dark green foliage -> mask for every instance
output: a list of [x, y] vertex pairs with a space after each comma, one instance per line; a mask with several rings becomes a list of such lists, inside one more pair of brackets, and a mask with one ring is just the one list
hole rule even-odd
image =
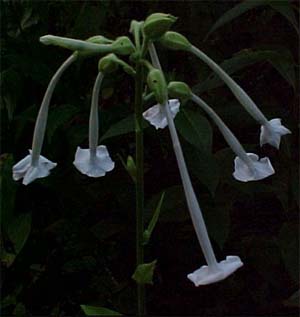
[[[248, 152], [254, 151], [262, 156], [269, 156], [276, 171], [275, 175], [263, 181], [244, 184], [232, 179], [234, 156], [213, 123], [200, 109], [186, 102], [175, 120], [180, 135], [188, 166], [218, 260], [229, 254], [240, 254], [245, 266], [233, 276], [222, 282], [206, 287], [195, 288], [185, 277], [205, 262], [190, 220], [169, 135], [167, 129], [156, 131], [145, 122], [145, 175], [146, 225], [150, 221], [161, 195], [165, 191], [159, 219], [147, 245], [146, 264], [157, 258], [152, 285], [147, 288], [147, 310], [151, 315], [242, 316], [296, 316], [299, 308], [297, 297], [299, 269], [298, 240], [299, 233], [298, 134], [298, 107], [299, 73], [297, 21], [297, 1], [260, 1], [242, 3], [238, 1], [176, 1], [133, 1], [1, 1], [1, 8], [1, 177], [1, 259], [3, 284], [1, 306], [2, 316], [79, 316], [83, 314], [132, 314], [136, 311], [135, 284], [131, 277], [135, 269], [135, 247], [134, 177], [127, 172], [119, 159], [134, 155], [133, 79], [120, 71], [105, 79], [100, 105], [100, 139], [109, 149], [116, 164], [114, 171], [102, 178], [90, 179], [78, 173], [72, 165], [76, 146], [86, 146], [88, 139], [88, 123], [91, 92], [97, 72], [98, 58], [83, 59], [71, 67], [56, 87], [50, 107], [47, 135], [42, 154], [59, 164], [49, 177], [41, 179], [26, 187], [11, 180], [11, 167], [26, 154], [31, 145], [34, 123], [44, 93], [51, 76], [70, 53], [58, 47], [43, 46], [38, 40], [40, 36], [47, 34], [85, 39], [98, 34], [114, 39], [122, 34], [127, 35], [131, 19], [141, 20], [153, 12], [166, 12], [178, 17], [173, 29], [183, 34], [226, 69], [251, 96], [268, 118], [280, 117], [293, 134], [283, 138], [279, 152], [268, 146], [259, 149], [259, 127], [237, 102], [228, 89], [207, 67], [185, 52], [168, 51], [157, 45], [167, 80], [185, 81], [211, 105], [244, 144]], [[237, 5], [241, 6], [224, 19], [223, 14]]]

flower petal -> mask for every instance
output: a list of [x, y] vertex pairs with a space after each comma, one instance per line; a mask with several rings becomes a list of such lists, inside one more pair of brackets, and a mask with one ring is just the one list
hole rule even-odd
[[242, 262], [238, 256], [227, 256], [226, 259], [218, 263], [217, 264], [217, 269], [212, 269], [205, 265], [196, 270], [192, 273], [188, 274], [188, 279], [190, 279], [195, 285], [197, 287], [200, 285], [205, 285], [217, 282], [224, 279], [230, 275], [243, 265]]
[[261, 126], [260, 143], [261, 147], [264, 144], [268, 143], [273, 146], [279, 149], [281, 138], [281, 136], [291, 133], [292, 132], [281, 124], [281, 119], [277, 118], [276, 118], [269, 121], [265, 124]]
[[[154, 126], [157, 129], [162, 129], [166, 127], [168, 125], [166, 116], [163, 109], [161, 105], [157, 104], [145, 111], [143, 114], [144, 119], [150, 122], [150, 124]], [[179, 112], [180, 104], [179, 100], [175, 99], [172, 99], [168, 101], [168, 102], [171, 114], [173, 118], [173, 120], [178, 112]]]
[[37, 178], [42, 178], [47, 176], [51, 173], [49, 171], [54, 168], [57, 164], [40, 155], [37, 164], [34, 166], [31, 165], [32, 161], [32, 157], [31, 156], [32, 152], [33, 151], [29, 150], [30, 154], [28, 155], [23, 159], [15, 165], [13, 167], [13, 179], [16, 180], [23, 178], [23, 185], [27, 185], [33, 181]]
[[263, 179], [275, 173], [274, 169], [269, 159], [270, 158], [265, 157], [261, 159], [255, 154], [251, 153], [247, 153], [247, 155], [250, 159], [252, 164], [251, 165], [244, 162], [241, 158], [237, 157], [235, 158], [234, 162], [235, 166], [235, 170], [233, 174], [234, 178], [240, 181], [244, 182], [258, 180]]
[[88, 176], [93, 177], [98, 177], [105, 176], [106, 172], [110, 171], [114, 168], [115, 164], [111, 159], [105, 145], [98, 146], [96, 151], [96, 155], [91, 153], [90, 149], [82, 149], [78, 147], [75, 155], [75, 159], [73, 163], [78, 170], [82, 173]]

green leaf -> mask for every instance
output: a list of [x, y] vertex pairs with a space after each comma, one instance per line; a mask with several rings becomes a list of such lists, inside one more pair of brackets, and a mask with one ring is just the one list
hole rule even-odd
[[[132, 132], [135, 131], [135, 120], [134, 115], [129, 115], [129, 116], [112, 125], [104, 134], [101, 138], [100, 141], [101, 142], [104, 140], [114, 137], [124, 135]], [[144, 119], [143, 124], [143, 128], [145, 128], [149, 126], [149, 125]]]
[[146, 263], [138, 265], [132, 277], [138, 284], [153, 284], [153, 277], [154, 271], [157, 261], [158, 260], [155, 260], [149, 263]]
[[299, 229], [297, 223], [285, 223], [280, 230], [278, 242], [284, 263], [290, 275], [295, 281], [299, 281], [299, 262], [298, 264], [299, 258]]
[[207, 34], [204, 40], [206, 40], [211, 33], [215, 31], [222, 26], [230, 22], [234, 19], [238, 17], [251, 9], [252, 9], [259, 6], [266, 5], [268, 2], [268, 0], [246, 0], [235, 6], [231, 9], [226, 12], [218, 19]]
[[184, 155], [187, 161], [188, 168], [191, 173], [198, 178], [201, 183], [208, 189], [210, 193], [214, 196], [217, 187], [219, 182], [219, 167], [213, 155], [207, 152], [201, 152], [195, 148], [188, 146], [184, 146]]
[[57, 130], [58, 129], [62, 127], [67, 123], [79, 112], [78, 108], [72, 105], [63, 105], [50, 110], [47, 126], [47, 132], [48, 142], [50, 143], [53, 136]]
[[143, 235], [144, 240], [143, 243], [145, 245], [149, 242], [152, 233], [159, 218], [160, 213], [161, 209], [165, 194], [165, 192], [163, 192], [156, 208], [153, 214], [153, 216], [150, 222], [149, 223], [148, 227], [145, 231]]
[[121, 316], [121, 314], [115, 311], [111, 310], [107, 308], [94, 306], [86, 305], [80, 305], [81, 309], [82, 309], [86, 316]]
[[248, 11], [256, 7], [269, 5], [283, 16], [290, 22], [299, 35], [299, 27], [297, 23], [296, 18], [291, 5], [288, 0], [259, 0], [246, 0], [237, 5], [223, 14], [215, 23], [207, 34], [204, 40], [206, 40], [211, 33], [215, 31], [222, 26], [230, 22], [234, 19], [238, 17]]
[[293, 26], [299, 36], [299, 23], [298, 23], [296, 18], [295, 13], [291, 4], [288, 0], [283, 0], [281, 1], [275, 0], [269, 2], [269, 5], [275, 10], [288, 20], [292, 26]]
[[200, 110], [194, 111], [190, 110], [182, 109], [176, 117], [175, 122], [177, 128], [182, 137], [188, 142], [199, 149], [202, 152], [210, 152], [212, 144], [212, 129], [210, 124], [208, 120], [201, 114]]
[[[241, 51], [236, 54], [231, 58], [224, 61], [219, 66], [230, 75], [235, 73], [241, 70], [258, 62], [267, 61], [271, 63], [273, 67], [277, 70], [288, 83], [290, 85], [295, 89], [296, 85], [296, 76], [295, 63], [292, 55], [289, 50], [283, 49], [279, 49], [278, 51], [270, 50], [264, 50], [254, 51], [247, 49]], [[206, 80], [201, 83], [194, 86], [193, 91], [198, 94], [200, 94], [204, 92], [224, 85], [224, 82], [216, 74], [212, 72], [210, 76]]]
[[31, 229], [31, 224], [32, 220], [31, 213], [27, 213], [25, 214], [21, 214], [15, 217], [10, 223], [6, 229], [8, 236], [10, 240], [13, 244], [16, 255], [18, 255], [20, 251], [21, 251], [27, 240], [29, 236]]
[[132, 179], [135, 184], [136, 182], [136, 166], [133, 157], [129, 155], [127, 158], [127, 162], [125, 164], [125, 162], [121, 155], [118, 154], [118, 156], [123, 166], [128, 173]]
[[38, 23], [38, 19], [37, 16], [33, 15], [32, 12], [32, 8], [25, 8], [24, 13], [20, 22], [20, 27], [21, 25], [22, 30], [24, 30], [28, 28], [33, 25], [37, 24]]

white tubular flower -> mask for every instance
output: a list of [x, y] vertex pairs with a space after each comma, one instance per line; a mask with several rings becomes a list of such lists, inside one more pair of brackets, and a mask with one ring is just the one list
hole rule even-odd
[[233, 174], [234, 178], [240, 181], [245, 182], [258, 180], [263, 179], [275, 173], [275, 172], [270, 161], [267, 157], [260, 159], [256, 154], [250, 153], [246, 153], [244, 149], [240, 143], [234, 135], [212, 108], [207, 105], [202, 99], [194, 94], [193, 93], [191, 99], [203, 109], [214, 121], [219, 128], [224, 137], [228, 144], [237, 156], [234, 161], [235, 165], [235, 170]]
[[[161, 105], [157, 104], [146, 110], [143, 114], [144, 119], [146, 120], [157, 129], [162, 129], [164, 128], [168, 125], [166, 116], [164, 111]], [[171, 99], [167, 102], [169, 102], [169, 106], [172, 117], [174, 119], [176, 115], [179, 111], [180, 105], [180, 103], [178, 99]]]
[[30, 154], [13, 166], [13, 179], [16, 180], [23, 178], [23, 184], [27, 185], [36, 179], [48, 176], [50, 172], [49, 171], [57, 165], [57, 164], [50, 161], [44, 157], [40, 155], [41, 153], [46, 128], [49, 106], [54, 89], [56, 87], [57, 83], [64, 72], [76, 59], [76, 55], [71, 55], [59, 68], [52, 78], [48, 86], [41, 105], [36, 122], [34, 130], [32, 145], [32, 150], [29, 150]]
[[50, 170], [54, 168], [57, 164], [51, 161], [40, 155], [38, 159], [34, 164], [33, 166], [32, 161], [32, 152], [33, 151], [29, 150], [30, 154], [13, 166], [13, 179], [16, 181], [23, 178], [22, 184], [27, 185], [33, 181], [38, 178], [42, 178], [47, 176], [50, 174]]
[[227, 256], [226, 259], [218, 263], [217, 264], [217, 269], [213, 269], [210, 267], [205, 265], [196, 270], [192, 273], [187, 276], [197, 287], [201, 285], [205, 285], [220, 281], [224, 279], [230, 275], [243, 265], [243, 263], [238, 256]]
[[82, 149], [78, 147], [75, 155], [75, 159], [74, 164], [79, 171], [84, 174], [91, 177], [98, 177], [105, 176], [106, 172], [111, 171], [114, 167], [114, 163], [110, 157], [107, 149], [105, 145], [101, 145], [96, 148], [96, 154], [89, 149]]
[[78, 170], [82, 173], [90, 177], [100, 177], [105, 175], [109, 171], [113, 170], [115, 163], [111, 159], [106, 146], [102, 145], [98, 146], [99, 123], [98, 120], [98, 108], [99, 94], [100, 88], [104, 75], [100, 72], [99, 72], [94, 85], [93, 89], [91, 107], [89, 122], [89, 149], [82, 149], [78, 147], [75, 155], [75, 159], [73, 163]]
[[[218, 263], [215, 256], [207, 231], [200, 207], [192, 185], [185, 161], [180, 143], [175, 126], [169, 103], [167, 102], [162, 108], [166, 117], [179, 170], [182, 181], [188, 207], [191, 216], [192, 222], [196, 232], [198, 240], [206, 260], [207, 264], [196, 271], [188, 275], [188, 277], [196, 286], [214, 283], [219, 281], [227, 277], [243, 265], [238, 256], [228, 256], [225, 260]], [[160, 66], [154, 45], [152, 42], [149, 46], [152, 63], [158, 68]]]
[[281, 124], [281, 119], [278, 118], [270, 120], [261, 126], [260, 140], [260, 144], [261, 146], [264, 144], [268, 143], [273, 146], [279, 149], [281, 138], [281, 136], [292, 133], [291, 132], [291, 131]]
[[251, 98], [249, 96], [224, 70], [209, 57], [203, 52], [194, 46], [190, 47], [190, 51], [194, 54], [209, 66], [224, 82], [229, 88], [248, 113], [257, 121], [261, 124], [260, 144], [268, 143], [274, 147], [279, 148], [280, 138], [281, 136], [292, 132], [280, 124], [282, 120], [278, 119], [273, 119], [269, 121], [267, 119]]
[[248, 164], [239, 157], [236, 157], [234, 161], [235, 169], [233, 176], [238, 180], [244, 182], [253, 181], [263, 179], [275, 173], [274, 169], [270, 162], [269, 158], [266, 157], [259, 159], [258, 155], [251, 153], [247, 153], [248, 158], [251, 160], [251, 164]]

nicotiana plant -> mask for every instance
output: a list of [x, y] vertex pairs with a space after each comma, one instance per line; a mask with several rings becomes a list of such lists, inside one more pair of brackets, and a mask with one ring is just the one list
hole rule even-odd
[[[183, 50], [193, 54], [212, 69], [224, 82], [245, 109], [261, 126], [260, 145], [267, 143], [279, 149], [281, 137], [291, 132], [281, 124], [281, 119], [277, 118], [268, 120], [254, 102], [238, 84], [219, 66], [203, 52], [191, 44], [185, 36], [169, 30], [176, 20], [171, 14], [155, 13], [147, 17], [145, 21], [132, 21], [130, 28], [134, 43], [124, 35], [114, 40], [108, 39], [103, 36], [94, 36], [84, 41], [50, 35], [43, 36], [39, 40], [46, 45], [56, 45], [72, 51], [71, 55], [59, 68], [51, 80], [44, 96], [35, 126], [32, 145], [29, 155], [13, 166], [13, 180], [23, 179], [23, 184], [27, 185], [36, 179], [46, 177], [56, 165], [41, 155], [50, 102], [55, 86], [67, 68], [79, 59], [94, 56], [101, 56], [98, 65], [98, 72], [93, 89], [89, 122], [89, 149], [83, 149], [78, 146], [75, 156], [74, 165], [81, 173], [94, 178], [103, 176], [114, 168], [114, 164], [105, 145], [98, 145], [99, 133], [98, 109], [100, 88], [104, 79], [120, 68], [135, 80], [135, 126], [136, 144], [135, 167], [136, 205], [136, 255], [137, 267], [132, 277], [137, 283], [137, 304], [139, 317], [145, 315], [145, 284], [152, 282], [153, 271], [156, 261], [144, 264], [144, 248], [149, 240], [158, 216], [163, 196], [147, 228], [145, 231], [144, 220], [143, 120], [147, 120], [157, 129], [169, 129], [188, 207], [194, 228], [207, 264], [202, 266], [186, 276], [197, 286], [217, 282], [227, 277], [243, 265], [239, 256], [229, 255], [223, 260], [218, 262], [214, 253], [200, 208], [191, 181], [175, 126], [174, 120], [183, 100], [190, 100], [200, 107], [214, 122], [235, 154], [233, 177], [242, 182], [261, 180], [276, 173], [268, 157], [259, 158], [256, 154], [246, 152], [238, 140], [214, 110], [203, 100], [192, 92], [187, 83], [174, 81], [167, 83], [155, 48], [156, 44], [172, 50]], [[154, 98], [157, 104], [144, 110], [144, 100]], [[120, 58], [124, 56], [130, 57], [125, 61]], [[145, 97], [146, 90], [151, 92]]]

